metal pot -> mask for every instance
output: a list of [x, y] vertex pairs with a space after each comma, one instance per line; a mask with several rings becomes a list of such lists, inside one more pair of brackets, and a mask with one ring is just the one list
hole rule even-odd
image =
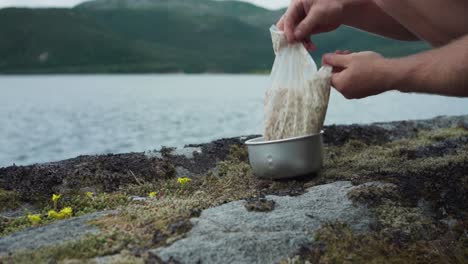
[[279, 140], [265, 141], [263, 137], [256, 138], [246, 141], [248, 149], [250, 163], [256, 176], [260, 178], [273, 179], [282, 179], [303, 176], [320, 171], [323, 164], [323, 153], [322, 132], [317, 134]]

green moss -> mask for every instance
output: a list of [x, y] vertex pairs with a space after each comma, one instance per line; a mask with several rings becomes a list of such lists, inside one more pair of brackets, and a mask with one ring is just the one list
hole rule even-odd
[[382, 231], [388, 233], [396, 234], [404, 239], [412, 241], [430, 237], [432, 233], [438, 231], [431, 218], [425, 215], [421, 208], [413, 207], [404, 207], [392, 202], [388, 202], [374, 209], [377, 219], [377, 223]]
[[[88, 197], [85, 193], [70, 196], [62, 195], [62, 197], [57, 204], [58, 210], [65, 207], [71, 207], [73, 210], [73, 216], [79, 216], [107, 209], [114, 209], [118, 207], [127, 205], [130, 201], [130, 199], [128, 195], [122, 192], [118, 192], [114, 193], [107, 193], [93, 194], [92, 197]], [[0, 222], [0, 235], [3, 236], [35, 226], [28, 220], [27, 216], [29, 212], [25, 211], [23, 216], [12, 218], [4, 218]], [[44, 206], [39, 209], [39, 214], [42, 215], [42, 219], [39, 225], [46, 225], [57, 221], [56, 219], [48, 218], [47, 215], [48, 211], [54, 209], [53, 203], [50, 201], [43, 202]]]
[[19, 196], [16, 192], [12, 191], [8, 191], [3, 189], [0, 189], [0, 212], [4, 210], [13, 209], [15, 209], [21, 205], [20, 197]]
[[430, 132], [424, 131], [420, 132], [416, 138], [393, 141], [389, 143], [381, 145], [367, 145], [357, 140], [352, 140], [341, 146], [326, 146], [326, 151], [324, 177], [332, 179], [351, 179], [364, 176], [386, 173], [395, 173], [409, 170], [416, 171], [439, 167], [451, 162], [458, 161], [466, 161], [468, 157], [466, 149], [460, 148], [460, 151], [454, 155], [443, 155], [439, 157], [432, 157], [420, 159], [408, 159], [404, 152], [415, 150], [430, 145], [443, 139], [466, 137], [468, 136], [468, 131], [460, 128], [453, 128], [451, 129], [436, 130]]
[[251, 170], [251, 168], [249, 164], [244, 162], [240, 162], [236, 160], [232, 161], [223, 161], [218, 164], [218, 172], [219, 176], [223, 177], [226, 176], [239, 176], [248, 174], [252, 175]]
[[107, 209], [113, 209], [118, 207], [127, 205], [131, 200], [127, 193], [123, 192], [116, 192], [114, 193], [103, 193], [93, 194], [87, 197], [86, 193], [83, 193], [76, 195], [70, 197], [64, 196], [61, 202], [62, 207], [72, 207], [74, 210], [74, 215], [78, 216], [90, 213]]
[[31, 226], [29, 222], [26, 217], [14, 218], [10, 218], [0, 217], [0, 236], [8, 235], [8, 234], [23, 230], [24, 229]]
[[462, 127], [455, 127], [453, 128], [441, 129], [430, 131], [421, 131], [418, 136], [419, 140], [427, 140], [427, 144], [428, 143], [435, 141], [440, 141], [448, 139], [461, 137], [466, 136], [468, 135], [468, 131], [466, 128]]
[[245, 161], [243, 162], [248, 161], [248, 152], [246, 146], [242, 145], [231, 145], [230, 148], [230, 153], [227, 158], [227, 160], [230, 160]]
[[97, 235], [88, 235], [84, 238], [80, 240], [63, 244], [58, 246], [41, 248], [40, 250], [19, 252], [9, 257], [0, 258], [0, 262], [3, 261], [7, 263], [55, 263], [67, 259], [89, 259], [98, 256], [116, 254], [124, 249], [131, 246], [135, 239], [127, 234], [116, 232]]
[[[356, 184], [372, 181], [381, 181], [397, 185], [402, 203], [414, 207], [419, 199], [423, 198], [430, 203], [440, 218], [447, 214], [456, 214], [458, 218], [467, 217], [467, 213], [463, 204], [467, 198], [468, 188], [468, 144], [464, 143], [468, 134], [467, 129], [454, 128], [431, 131], [422, 131], [414, 138], [393, 141], [382, 145], [366, 145], [355, 140], [349, 142], [343, 146], [326, 146], [325, 155], [325, 168], [315, 183], [327, 183], [339, 180], [349, 180]], [[417, 155], [410, 155], [407, 153], [416, 153]]]
[[[151, 244], [153, 237], [156, 232], [160, 232], [164, 234], [168, 243], [179, 238], [182, 234], [171, 229], [173, 224], [181, 221], [181, 219], [187, 219], [191, 217], [195, 211], [215, 206], [227, 202], [251, 197], [257, 194], [256, 185], [249, 166], [246, 163], [230, 161], [226, 161], [219, 164], [221, 177], [212, 175], [208, 175], [194, 179], [183, 188], [176, 179], [160, 181], [152, 183], [150, 190], [155, 191], [159, 194], [156, 199], [150, 199], [144, 202], [131, 204], [121, 209], [121, 214], [111, 219], [106, 219], [101, 223], [105, 226], [113, 225], [123, 227], [131, 223], [135, 228], [133, 232], [137, 233], [145, 240], [147, 244]], [[133, 190], [140, 191], [142, 187], [132, 187]], [[144, 192], [150, 191], [145, 189]]]
[[437, 239], [428, 241], [419, 240], [403, 245], [388, 240], [380, 234], [373, 232], [362, 234], [358, 234], [354, 232], [347, 226], [341, 223], [328, 223], [318, 230], [315, 236], [316, 243], [312, 244], [310, 248], [300, 254], [282, 262], [283, 263], [403, 263], [466, 263], [468, 260], [468, 251], [461, 238], [449, 243], [441, 237]]
[[348, 196], [352, 201], [370, 206], [370, 211], [374, 214], [376, 223], [375, 224], [379, 231], [387, 233], [388, 236], [397, 237], [401, 240], [410, 241], [431, 237], [440, 230], [435, 226], [434, 220], [429, 216], [419, 207], [410, 207], [404, 206], [400, 203], [401, 199], [398, 188], [395, 184], [367, 184], [354, 189], [349, 192]]
[[399, 188], [394, 184], [387, 183], [385, 184], [375, 183], [377, 184], [367, 184], [359, 187], [352, 190], [347, 194], [348, 198], [354, 202], [359, 203], [366, 204], [372, 206], [379, 205], [387, 201], [400, 201]]
[[[376, 220], [373, 230], [362, 234], [357, 234], [344, 225], [338, 223], [325, 225], [317, 234], [316, 241], [309, 251], [289, 259], [287, 263], [345, 263], [466, 263], [468, 259], [466, 236], [466, 202], [468, 190], [468, 146], [465, 142], [468, 135], [468, 130], [461, 128], [453, 128], [431, 131], [422, 131], [414, 138], [394, 141], [379, 145], [368, 145], [358, 140], [352, 140], [341, 146], [326, 146], [325, 169], [314, 183], [325, 183], [341, 180], [350, 180], [357, 185], [371, 181], [385, 182], [383, 185], [367, 185], [354, 189], [348, 193], [348, 197], [355, 202], [368, 205]], [[455, 220], [457, 227], [448, 228], [442, 220], [448, 216]], [[432, 214], [423, 211], [417, 204], [422, 200], [426, 201]]]

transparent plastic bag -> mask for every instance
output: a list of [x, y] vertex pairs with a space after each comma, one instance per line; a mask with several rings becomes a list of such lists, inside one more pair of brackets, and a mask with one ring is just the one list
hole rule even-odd
[[266, 140], [274, 140], [302, 136], [319, 133], [322, 129], [328, 105], [330, 93], [331, 67], [326, 66], [317, 71], [317, 66], [302, 43], [288, 44], [285, 34], [277, 29], [275, 25], [270, 28], [273, 44], [273, 46], [276, 56], [270, 77], [270, 86], [266, 92], [265, 101], [265, 123], [264, 136]]

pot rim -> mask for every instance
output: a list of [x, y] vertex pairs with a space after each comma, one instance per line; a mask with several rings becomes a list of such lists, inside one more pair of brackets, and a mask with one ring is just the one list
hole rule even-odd
[[283, 143], [288, 142], [301, 140], [318, 136], [322, 136], [324, 134], [324, 130], [323, 130], [319, 133], [311, 134], [303, 136], [294, 137], [290, 138], [282, 139], [267, 141], [263, 141], [255, 142], [255, 140], [257, 140], [261, 138], [265, 138], [263, 136], [251, 139], [245, 142], [245, 144], [249, 146], [258, 145], [266, 145], [270, 144]]

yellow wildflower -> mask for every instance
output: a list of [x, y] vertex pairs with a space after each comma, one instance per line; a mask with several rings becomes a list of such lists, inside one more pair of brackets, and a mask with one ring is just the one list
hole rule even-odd
[[64, 217], [62, 218], [70, 218], [72, 216], [73, 210], [71, 207], [66, 207], [62, 209], [59, 213], [60, 214]]
[[178, 178], [178, 183], [183, 187], [185, 187], [186, 184], [191, 181], [191, 179], [187, 177], [182, 177], [184, 178]]
[[59, 213], [54, 210], [49, 210], [48, 213], [48, 217], [50, 218], [59, 219], [63, 219], [63, 216]]
[[36, 214], [30, 215], [31, 214], [27, 215], [29, 221], [34, 225], [38, 224], [38, 222], [39, 224], [41, 220], [41, 216], [40, 214]]
[[87, 198], [92, 199], [94, 194], [92, 193], [94, 192], [86, 192], [85, 194]]
[[57, 209], [57, 204], [58, 200], [62, 197], [61, 196], [60, 194], [54, 194], [53, 193], [52, 198], [54, 209]]
[[50, 210], [48, 213], [48, 217], [51, 218], [57, 219], [59, 220], [72, 217], [73, 209], [70, 207], [65, 207], [59, 212], [58, 212], [54, 210]]
[[155, 198], [157, 196], [157, 192], [150, 192], [149, 195], [150, 198]]
[[61, 195], [59, 194], [53, 194], [52, 196], [52, 200], [54, 203], [58, 201], [61, 197]]

